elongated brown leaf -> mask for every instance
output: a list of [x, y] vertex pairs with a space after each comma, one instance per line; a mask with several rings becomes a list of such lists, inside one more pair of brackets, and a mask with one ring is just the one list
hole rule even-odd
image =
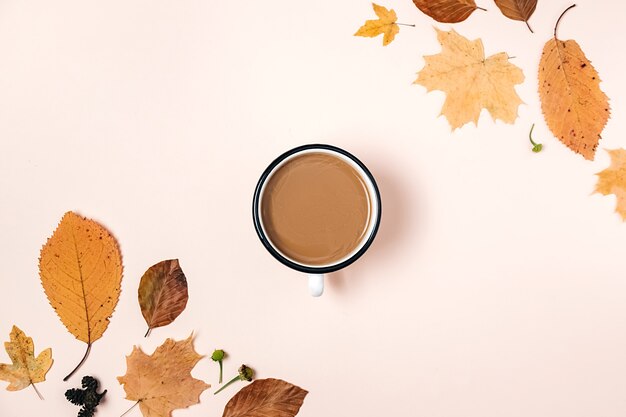
[[292, 417], [297, 415], [306, 395], [309, 392], [282, 380], [269, 378], [257, 380], [240, 390], [227, 404], [224, 410], [223, 417]]
[[531, 32], [533, 32], [527, 20], [531, 17], [535, 10], [537, 5], [537, 0], [495, 0], [496, 4], [505, 16], [511, 19], [525, 22]]
[[429, 16], [439, 22], [446, 23], [457, 23], [465, 20], [478, 8], [474, 0], [413, 0], [416, 7]]
[[610, 112], [607, 95], [600, 89], [600, 77], [576, 41], [572, 40], [563, 41], [557, 38], [555, 29], [555, 36], [546, 43], [543, 50], [539, 66], [539, 91], [543, 113], [549, 128], [556, 137], [573, 151], [582, 155], [585, 159], [593, 160], [603, 130], [610, 116]]
[[122, 265], [121, 256], [116, 240], [107, 230], [97, 223], [71, 212], [66, 212], [57, 228], [41, 250], [39, 265], [41, 282], [50, 303], [69, 332], [88, 345], [85, 356], [74, 371], [65, 378], [66, 381], [85, 360], [93, 343], [103, 335], [119, 298], [122, 275]]
[[149, 268], [144, 274], [141, 279], [138, 291], [138, 298], [143, 316], [149, 326], [147, 336], [151, 329], [167, 325], [174, 321], [182, 312], [185, 308], [188, 300], [188, 288], [186, 278], [181, 268], [177, 259], [161, 261]]

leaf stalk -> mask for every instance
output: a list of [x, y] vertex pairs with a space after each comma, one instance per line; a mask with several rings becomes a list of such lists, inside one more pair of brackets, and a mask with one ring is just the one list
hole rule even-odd
[[63, 381], [67, 381], [83, 364], [86, 360], [89, 355], [91, 348], [92, 344], [88, 342], [86, 351], [83, 357], [79, 363], [67, 376], [63, 378]]
[[541, 152], [543, 145], [540, 143], [536, 143], [533, 141], [532, 134], [535, 126], [534, 122], [529, 133], [529, 137], [530, 141], [533, 146], [532, 151], [536, 153], [537, 153]]
[[134, 402], [136, 403], [134, 404], [119, 417], [121, 417], [125, 416], [127, 414], [135, 408], [139, 403], [139, 401], [136, 401], [138, 402]]
[[559, 17], [555, 25], [554, 32], [554, 38], [557, 39], [557, 30], [559, 26], [561, 20], [566, 13], [573, 8], [576, 7], [576, 4], [572, 4], [572, 5], [565, 9]]
[[40, 400], [44, 400], [43, 396], [42, 395], [37, 388], [34, 383], [31, 382], [31, 385], [36, 393]]

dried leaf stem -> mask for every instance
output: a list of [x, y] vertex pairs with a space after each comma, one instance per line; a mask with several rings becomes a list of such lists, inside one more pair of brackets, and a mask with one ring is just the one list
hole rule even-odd
[[121, 415], [120, 417], [122, 417], [126, 415], [136, 407], [139, 403], [139, 401], [136, 402], [127, 410], [122, 414]]
[[92, 344], [90, 342], [88, 345], [87, 343], [87, 348], [85, 353], [83, 357], [79, 363], [67, 376], [63, 378], [63, 381], [66, 381], [81, 367], [88, 357], [91, 349]]
[[40, 400], [44, 400], [43, 396], [42, 395], [36, 387], [34, 383], [31, 383], [31, 385], [36, 393]]
[[571, 9], [577, 6], [575, 5], [577, 4], [573, 4], [564, 10], [558, 19], [555, 25], [554, 32], [554, 38], [557, 39], [557, 30], [561, 20], [566, 13]]
[[528, 20], [526, 20], [524, 21], [530, 31], [530, 32], [534, 34], [534, 32], [529, 23]]

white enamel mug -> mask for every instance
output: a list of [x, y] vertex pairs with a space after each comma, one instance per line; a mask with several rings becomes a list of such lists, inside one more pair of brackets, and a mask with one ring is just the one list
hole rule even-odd
[[[255, 190], [253, 200], [253, 220], [256, 231], [265, 248], [279, 261], [285, 265], [300, 272], [307, 274], [308, 278], [308, 284], [311, 295], [317, 297], [323, 293], [324, 285], [324, 274], [336, 271], [350, 265], [365, 253], [372, 243], [380, 225], [382, 210], [380, 193], [373, 176], [363, 163], [350, 153], [338, 147], [322, 144], [310, 144], [297, 147], [282, 154], [269, 165], [260, 177]], [[274, 245], [266, 232], [261, 212], [261, 203], [267, 182], [278, 169], [291, 160], [306, 153], [326, 153], [342, 160], [350, 165], [359, 175], [368, 192], [370, 199], [370, 221], [361, 241], [352, 251], [342, 258], [331, 264], [319, 265], [310, 265], [296, 261], [283, 253]]]

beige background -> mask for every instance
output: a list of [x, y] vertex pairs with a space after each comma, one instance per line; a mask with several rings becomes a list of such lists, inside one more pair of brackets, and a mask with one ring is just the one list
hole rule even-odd
[[[601, 74], [614, 111], [594, 163], [573, 154], [552, 137], [541, 117], [536, 80], [539, 55], [567, 1], [541, 1], [531, 23], [537, 33], [531, 35], [523, 23], [506, 20], [490, 0], [478, 1], [490, 11], [476, 13], [455, 29], [469, 38], [482, 37], [488, 54], [506, 50], [528, 78], [517, 90], [524, 101], [516, 125], [493, 123], [487, 114], [452, 134], [439, 112], [444, 96], [411, 84], [426, 55], [440, 52], [432, 25], [446, 29], [420, 13], [409, 0], [380, 2], [397, 10], [400, 21], [418, 25], [402, 28], [395, 42], [383, 49], [381, 40], [351, 36], [364, 21], [375, 16], [365, 0], [321, 1], [0, 0], [0, 295], [0, 340], [6, 340], [14, 322], [34, 338], [38, 350], [51, 345], [56, 364], [39, 388], [47, 400], [40, 403], [31, 389], [15, 393], [0, 391], [0, 412], [3, 416], [72, 415], [78, 410], [63, 399], [63, 392], [80, 381], [60, 382], [83, 354], [84, 345], [67, 332], [48, 305], [36, 272], [39, 250], [65, 211], [73, 210], [102, 222], [118, 237], [124, 257], [123, 293], [109, 328], [80, 372], [97, 376], [109, 392], [99, 415], [116, 417], [131, 405], [115, 378], [125, 373], [125, 357], [136, 343], [149, 353], [167, 337], [183, 338], [195, 331], [197, 350], [207, 355], [218, 346], [230, 353], [224, 369], [229, 378], [243, 362], [255, 367], [259, 377], [280, 377], [310, 390], [300, 416], [547, 417], [623, 417], [626, 411], [626, 275], [624, 269], [626, 226], [614, 212], [615, 198], [592, 195], [597, 173], [609, 164], [605, 148], [625, 147], [623, 22], [626, 6], [617, 1], [581, 1], [561, 24], [561, 38], [576, 38]], [[320, 300], [308, 297], [304, 278], [275, 261], [260, 244], [252, 226], [250, 205], [254, 185], [265, 166], [283, 150], [308, 142], [326, 142], [346, 148], [362, 159], [377, 177], [383, 198], [383, 221], [377, 241], [359, 262], [329, 278], [326, 294]], [[154, 331], [147, 340], [136, 296], [139, 278], [152, 263], [178, 257], [191, 285], [190, 305], [174, 324]], [[216, 396], [206, 391], [200, 404], [173, 416], [217, 416], [240, 385]], [[193, 374], [216, 386], [217, 366], [205, 358]], [[533, 122], [546, 151], [532, 154], [526, 134]]]

